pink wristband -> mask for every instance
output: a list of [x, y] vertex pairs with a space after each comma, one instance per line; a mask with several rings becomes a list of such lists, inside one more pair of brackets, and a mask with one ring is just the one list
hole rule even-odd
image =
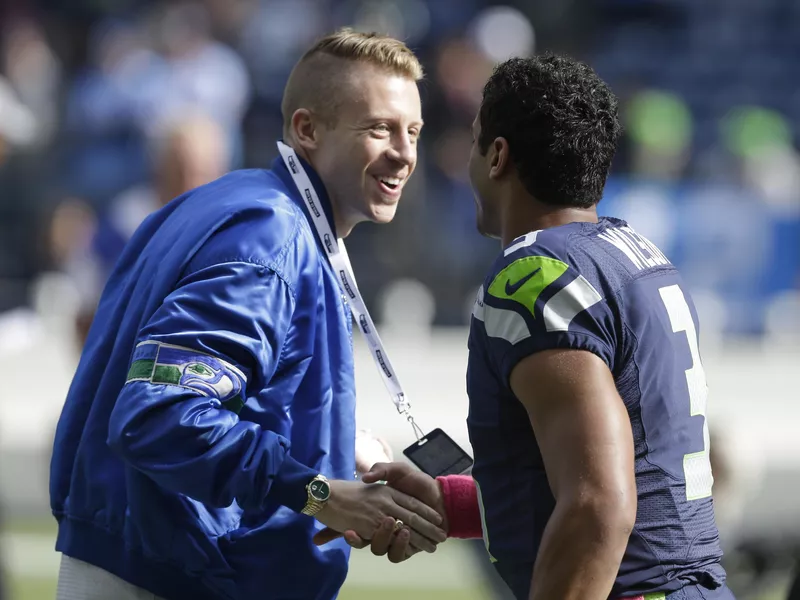
[[447, 535], [452, 538], [469, 539], [482, 537], [482, 521], [478, 501], [476, 484], [472, 476], [451, 475], [436, 478], [442, 490], [449, 530]]

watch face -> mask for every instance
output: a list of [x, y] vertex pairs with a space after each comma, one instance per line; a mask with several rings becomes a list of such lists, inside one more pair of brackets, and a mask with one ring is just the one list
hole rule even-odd
[[328, 481], [318, 480], [311, 481], [309, 488], [309, 493], [314, 500], [321, 502], [326, 502], [330, 495], [330, 487]]

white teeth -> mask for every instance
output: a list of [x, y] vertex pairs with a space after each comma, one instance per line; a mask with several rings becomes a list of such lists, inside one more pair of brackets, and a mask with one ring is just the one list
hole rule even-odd
[[392, 186], [396, 186], [400, 184], [400, 179], [395, 177], [381, 177], [380, 180], [381, 181], [386, 184]]

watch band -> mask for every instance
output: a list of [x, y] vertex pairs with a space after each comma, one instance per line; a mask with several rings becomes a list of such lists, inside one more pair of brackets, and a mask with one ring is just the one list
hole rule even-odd
[[324, 504], [313, 499], [309, 499], [306, 504], [301, 513], [306, 515], [313, 516], [315, 515], [323, 508]]

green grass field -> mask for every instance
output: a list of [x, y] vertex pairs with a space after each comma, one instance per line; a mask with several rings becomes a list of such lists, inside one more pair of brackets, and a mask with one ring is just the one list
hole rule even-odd
[[[476, 562], [477, 558], [465, 545], [456, 541], [442, 545], [434, 555], [421, 556], [400, 565], [394, 565], [382, 558], [373, 557], [369, 552], [353, 552], [349, 577], [339, 597], [343, 600], [409, 600], [490, 600], [491, 596]], [[3, 537], [3, 556], [7, 564], [7, 575], [10, 600], [49, 600], [54, 599], [59, 556], [53, 550], [55, 527], [51, 521], [18, 521], [7, 525]], [[776, 581], [774, 589], [759, 598], [739, 598], [739, 600], [784, 600], [786, 581]]]
[[[355, 588], [346, 586], [338, 598], [342, 600], [370, 600], [378, 598], [382, 600], [407, 600], [411, 598], [415, 600], [476, 600], [486, 598], [486, 595], [476, 595], [472, 590], [439, 590], [426, 592], [413, 588], [402, 589], [398, 588], [389, 589], [379, 588]], [[49, 600], [55, 597], [55, 580], [48, 580], [26, 579], [12, 579], [11, 586], [11, 600]]]
[[[474, 572], [474, 558], [455, 542], [441, 547], [434, 555], [422, 556], [401, 565], [393, 565], [366, 552], [353, 554], [349, 578], [339, 597], [343, 600], [364, 600], [378, 598], [382, 600], [457, 600], [488, 600], [489, 595]], [[7, 564], [6, 568], [10, 600], [50, 600], [55, 597], [58, 556], [53, 549], [55, 524], [49, 521], [15, 521], [7, 525], [3, 538], [3, 556]]]
[[[413, 588], [394, 588], [388, 589], [345, 586], [339, 597], [342, 600], [369, 600], [377, 598], [384, 600], [407, 600], [412, 597], [416, 600], [477, 600], [487, 598], [484, 594], [477, 594], [472, 590], [439, 590], [426, 592]], [[56, 583], [54, 579], [13, 578], [10, 583], [10, 600], [49, 600], [55, 598]]]

